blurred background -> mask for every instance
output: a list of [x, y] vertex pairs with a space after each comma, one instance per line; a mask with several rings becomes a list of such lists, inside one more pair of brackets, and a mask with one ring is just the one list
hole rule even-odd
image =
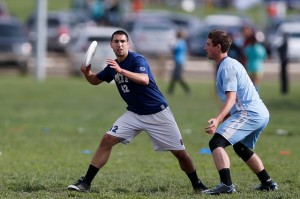
[[[79, 69], [85, 53], [91, 41], [96, 40], [99, 44], [95, 58], [91, 64], [99, 71], [104, 65], [105, 58], [114, 56], [109, 45], [111, 33], [118, 29], [124, 29], [130, 34], [131, 50], [139, 52], [147, 56], [152, 64], [153, 69], [158, 77], [166, 77], [171, 66], [171, 48], [178, 30], [183, 30], [187, 33], [186, 38], [189, 56], [189, 61], [186, 68], [191, 70], [190, 75], [197, 77], [194, 72], [200, 72], [213, 70], [206, 59], [206, 55], [203, 49], [205, 44], [208, 32], [213, 29], [224, 29], [232, 34], [233, 40], [242, 53], [247, 43], [247, 36], [244, 31], [246, 26], [256, 37], [257, 41], [265, 47], [268, 56], [265, 62], [269, 67], [278, 68], [279, 64], [278, 47], [282, 42], [284, 33], [288, 35], [288, 54], [292, 70], [297, 70], [300, 66], [300, 0], [249, 0], [245, 1], [233, 0], [62, 0], [28, 0], [24, 1], [14, 0], [0, 0], [0, 75], [10, 74], [33, 75], [36, 69], [37, 42], [40, 35], [37, 31], [38, 14], [38, 3], [42, 1], [47, 2], [45, 26], [47, 28], [45, 36], [46, 44], [46, 56], [44, 62], [47, 76], [76, 76], [80, 75]], [[199, 70], [199, 62], [203, 63]], [[230, 54], [234, 57], [238, 55]]]

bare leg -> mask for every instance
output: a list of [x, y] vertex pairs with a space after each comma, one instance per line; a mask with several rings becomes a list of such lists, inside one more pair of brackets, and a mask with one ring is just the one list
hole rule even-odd
[[187, 173], [191, 173], [195, 171], [196, 170], [192, 160], [186, 150], [180, 150], [176, 151], [171, 151], [174, 156], [178, 159], [180, 167], [183, 171]]
[[186, 150], [181, 150], [177, 151], [171, 151], [174, 156], [178, 159], [180, 167], [187, 175], [191, 182], [194, 190], [197, 193], [201, 193], [202, 191], [207, 189], [207, 188], [201, 181], [198, 177], [195, 167], [192, 160]]
[[216, 147], [218, 148], [214, 149], [212, 153], [215, 164], [216, 167], [218, 171], [225, 168], [230, 168], [230, 161], [228, 156], [224, 148], [220, 147]]
[[246, 163], [251, 170], [256, 174], [262, 171], [264, 168], [263, 164], [260, 158], [254, 153], [251, 157]]
[[92, 165], [100, 169], [102, 167], [106, 164], [108, 160], [113, 146], [121, 141], [120, 140], [120, 139], [116, 137], [106, 134], [105, 134], [102, 139], [100, 145], [99, 145], [97, 150], [92, 159], [91, 164]]

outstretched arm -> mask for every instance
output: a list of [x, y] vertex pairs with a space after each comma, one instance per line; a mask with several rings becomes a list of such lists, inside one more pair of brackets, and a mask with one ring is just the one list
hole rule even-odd
[[97, 85], [103, 82], [104, 81], [99, 80], [96, 76], [96, 74], [91, 71], [91, 65], [90, 65], [86, 67], [83, 64], [81, 67], [81, 70], [85, 77], [88, 82], [93, 85]]

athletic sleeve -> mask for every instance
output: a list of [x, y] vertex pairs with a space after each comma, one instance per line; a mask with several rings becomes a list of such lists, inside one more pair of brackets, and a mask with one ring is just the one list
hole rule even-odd
[[135, 60], [134, 58], [134, 62], [133, 64], [135, 67], [134, 72], [138, 73], [142, 73], [146, 74], [148, 73], [147, 68], [148, 68], [148, 64], [144, 57], [140, 56], [138, 56], [138, 58], [137, 56]]
[[227, 91], [237, 91], [237, 79], [236, 74], [233, 68], [227, 67], [228, 68], [224, 68], [221, 73], [221, 76], [223, 80], [223, 89], [224, 93]]
[[105, 81], [109, 83], [110, 82], [114, 79], [113, 73], [115, 72], [113, 71], [112, 70], [108, 65], [103, 69], [103, 70], [96, 74], [96, 77], [100, 80]]

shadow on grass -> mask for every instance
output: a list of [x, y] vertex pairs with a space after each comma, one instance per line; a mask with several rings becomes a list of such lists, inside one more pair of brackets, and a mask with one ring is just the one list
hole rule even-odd
[[149, 189], [148, 189], [144, 187], [140, 187], [137, 191], [137, 192], [142, 193], [149, 194], [161, 192], [166, 192], [169, 190], [164, 186], [160, 186], [156, 187], [153, 187]]
[[44, 190], [46, 190], [46, 186], [36, 183], [34, 183], [27, 181], [29, 182], [23, 182], [11, 184], [9, 187], [10, 190], [17, 192], [36, 192]]
[[280, 111], [278, 110], [291, 111], [299, 111], [300, 109], [300, 105], [299, 101], [288, 99], [290, 98], [280, 98], [282, 99], [278, 99], [266, 100], [264, 101], [268, 108], [269, 109], [275, 110]]

